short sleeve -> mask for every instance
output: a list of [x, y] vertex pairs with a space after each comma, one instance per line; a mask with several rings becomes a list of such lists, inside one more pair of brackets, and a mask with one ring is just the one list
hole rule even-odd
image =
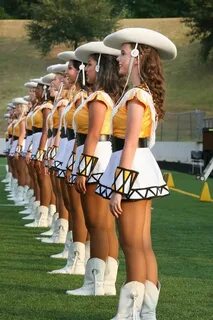
[[52, 110], [53, 106], [53, 104], [49, 102], [45, 103], [44, 103], [41, 109], [48, 109]]
[[102, 91], [97, 91], [93, 93], [88, 97], [87, 102], [88, 104], [95, 101], [99, 101], [105, 104], [106, 108], [109, 109], [107, 108], [112, 108], [113, 106], [113, 102], [109, 95], [106, 93]]
[[150, 105], [150, 99], [151, 97], [149, 93], [144, 90], [140, 88], [133, 88], [126, 93], [126, 97], [125, 101], [126, 105], [126, 107], [128, 103], [134, 100], [138, 100], [141, 106], [145, 109]]

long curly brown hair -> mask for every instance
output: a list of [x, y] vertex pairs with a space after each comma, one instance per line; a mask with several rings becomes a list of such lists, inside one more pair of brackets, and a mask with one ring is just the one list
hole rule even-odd
[[[138, 45], [140, 66], [140, 72], [142, 79], [142, 85], [147, 85], [152, 95], [156, 111], [159, 119], [163, 119], [165, 113], [164, 108], [165, 91], [164, 86], [164, 79], [162, 66], [160, 58], [157, 50], [147, 45], [140, 44]], [[132, 44], [132, 48], [134, 48], [136, 44]]]

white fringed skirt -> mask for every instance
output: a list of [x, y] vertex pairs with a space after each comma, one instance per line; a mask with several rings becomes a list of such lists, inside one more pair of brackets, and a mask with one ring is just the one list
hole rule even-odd
[[24, 149], [23, 147], [22, 151], [23, 149], [22, 153], [22, 156], [26, 156], [27, 153], [30, 145], [32, 141], [33, 135], [30, 135], [26, 137]]
[[65, 154], [65, 152], [66, 144], [68, 140], [65, 136], [65, 138], [61, 138], [58, 150], [56, 156], [54, 160], [53, 167], [56, 170], [58, 170], [61, 165], [62, 165], [64, 156]]
[[[87, 180], [87, 183], [98, 183], [101, 177], [105, 171], [110, 159], [112, 153], [112, 149], [111, 142], [109, 141], [99, 141], [96, 147], [95, 151], [94, 156], [98, 158], [98, 160], [95, 167], [91, 173]], [[82, 145], [77, 148], [76, 153], [76, 160], [74, 165], [73, 172], [71, 176], [70, 181], [71, 184], [75, 183], [77, 175], [78, 165], [79, 165], [80, 157], [83, 151], [84, 145]]]
[[39, 147], [40, 142], [41, 138], [42, 132], [36, 132], [38, 133], [34, 133], [32, 136], [32, 153], [31, 157], [33, 161], [34, 160]]
[[[165, 196], [169, 194], [168, 188], [164, 180], [160, 169], [150, 149], [148, 148], [137, 148], [131, 169], [136, 171], [139, 173], [132, 187], [127, 195], [123, 195], [122, 198], [126, 200], [134, 200], [149, 199], [157, 197], [161, 197]], [[111, 188], [114, 181], [114, 177], [117, 166], [119, 166], [122, 150], [113, 153], [108, 165], [104, 173], [100, 179], [96, 191], [96, 193], [100, 195], [105, 198], [110, 199], [113, 192]]]
[[12, 156], [10, 157], [14, 156], [16, 148], [18, 144], [18, 140], [14, 140], [16, 141], [13, 141], [9, 152], [9, 156]]
[[56, 175], [60, 178], [64, 178], [65, 177], [65, 173], [67, 169], [68, 166], [72, 164], [73, 166], [74, 164], [74, 160], [72, 156], [72, 154], [75, 142], [75, 139], [71, 139], [73, 140], [67, 140], [65, 148], [65, 152], [62, 160], [62, 164], [59, 166], [58, 171], [58, 175]]

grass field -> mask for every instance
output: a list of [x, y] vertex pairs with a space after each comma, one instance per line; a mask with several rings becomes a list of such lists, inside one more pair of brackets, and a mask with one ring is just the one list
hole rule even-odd
[[[213, 116], [212, 105], [213, 101], [212, 86], [213, 79], [212, 66], [210, 63], [206, 64], [202, 63], [199, 56], [200, 47], [199, 43], [190, 43], [190, 39], [186, 36], [188, 29], [183, 25], [177, 17], [172, 19], [138, 19], [128, 20], [126, 19], [121, 21], [121, 27], [134, 26], [141, 26], [154, 29], [164, 33], [168, 36], [176, 43], [178, 51], [178, 55], [176, 60], [164, 63], [167, 93], [166, 98], [166, 110], [172, 112], [178, 112], [199, 109], [207, 112], [207, 116]], [[57, 52], [66, 49], [57, 47], [52, 51], [50, 55], [44, 58], [40, 56], [39, 52], [31, 45], [28, 42], [23, 27], [23, 21], [8, 21], [8, 23], [0, 20], [0, 66], [1, 70], [0, 105], [0, 114], [3, 114], [7, 103], [14, 97], [27, 94], [26, 90], [22, 85], [31, 78], [40, 76], [46, 74], [46, 66], [59, 61], [55, 58]], [[0, 137], [5, 129], [5, 121], [0, 116]]]
[[[50, 254], [60, 252], [62, 245], [54, 245], [42, 244], [34, 238], [39, 234], [39, 230], [25, 228], [17, 207], [8, 205], [4, 188], [4, 184], [0, 183], [0, 233], [1, 237], [0, 248], [0, 320], [103, 320], [110, 319], [115, 315], [118, 297], [77, 297], [65, 296], [65, 290], [79, 287], [82, 283], [82, 276], [54, 275], [47, 274], [47, 270], [52, 270], [64, 265], [64, 261], [49, 258]], [[208, 320], [213, 319], [212, 290], [213, 282], [212, 266], [213, 260], [212, 241], [212, 223], [213, 203], [207, 203], [201, 202], [197, 199], [171, 191], [171, 195], [163, 199], [154, 201], [153, 222], [153, 244], [158, 258], [160, 278], [162, 287], [158, 311], [158, 320]], [[194, 176], [173, 172], [173, 177], [177, 188], [199, 195], [201, 188], [201, 183], [195, 180]], [[125, 276], [123, 257], [121, 253], [118, 279], [117, 283], [118, 293]], [[0, 158], [0, 179], [5, 176], [4, 160]], [[209, 187], [213, 195], [213, 179], [209, 179]]]

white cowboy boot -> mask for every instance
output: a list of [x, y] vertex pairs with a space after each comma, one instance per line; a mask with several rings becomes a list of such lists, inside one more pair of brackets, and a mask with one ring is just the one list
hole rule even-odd
[[115, 285], [117, 276], [118, 266], [118, 261], [113, 258], [109, 256], [106, 261], [106, 266], [104, 278], [104, 287], [105, 295], [116, 295], [116, 289]]
[[87, 263], [87, 262], [90, 258], [90, 241], [86, 241], [85, 246], [85, 267]]
[[145, 292], [144, 299], [141, 312], [141, 319], [144, 320], [156, 320], [156, 309], [158, 301], [160, 290], [160, 286], [161, 288], [159, 281], [157, 287], [156, 286], [154, 283], [148, 280], [146, 280], [145, 285]]
[[68, 220], [61, 218], [57, 220], [57, 228], [53, 234], [50, 238], [44, 238], [40, 240], [44, 243], [60, 243], [64, 244], [65, 243], [68, 230]]
[[25, 185], [24, 188], [23, 198], [26, 203], [28, 204], [29, 200], [27, 196], [28, 190], [29, 190], [29, 186], [27, 185]]
[[29, 200], [27, 206], [26, 204], [26, 209], [23, 210], [18, 213], [25, 215], [23, 214], [31, 214], [34, 210], [35, 202], [37, 207], [38, 206], [40, 205], [40, 201], [36, 200], [36, 199], [33, 195]]
[[[34, 201], [34, 203], [32, 205], [31, 209], [31, 213], [28, 215], [22, 218], [24, 220], [33, 220], [38, 216], [38, 212], [40, 205], [40, 201]], [[23, 214], [25, 213], [20, 213]]]
[[16, 199], [14, 201], [16, 206], [22, 206], [26, 204], [26, 201], [24, 199], [24, 187], [22, 186], [18, 186], [17, 192], [16, 195]]
[[11, 172], [8, 171], [4, 179], [2, 180], [1, 181], [1, 182], [6, 183], [10, 183], [12, 176]]
[[27, 227], [48, 227], [48, 207], [44, 206], [39, 206], [38, 211], [38, 213], [36, 215], [35, 220], [31, 223], [24, 225]]
[[25, 220], [33, 220], [37, 218], [35, 217], [38, 217], [39, 212], [38, 212], [40, 205], [40, 201], [39, 201], [32, 207], [31, 212], [29, 215], [23, 217], [22, 219]]
[[144, 295], [145, 287], [143, 283], [136, 281], [132, 281], [127, 283], [121, 288], [119, 302], [118, 311], [115, 317], [114, 317], [110, 320], [140, 320], [140, 314], [144, 297]]
[[58, 212], [55, 212], [52, 219], [52, 223], [51, 226], [49, 230], [41, 233], [40, 235], [43, 236], [52, 236], [55, 231], [56, 233], [57, 229], [57, 221], [59, 216]]
[[98, 258], [90, 258], [87, 263], [85, 273], [84, 279], [84, 283], [82, 287], [78, 289], [65, 291], [69, 295], [89, 296], [92, 295], [104, 295], [104, 281], [105, 265], [105, 261], [102, 260]]
[[54, 214], [56, 213], [56, 206], [55, 204], [51, 204], [49, 205], [48, 218], [48, 223], [49, 227], [51, 227]]
[[69, 248], [71, 245], [73, 241], [72, 236], [72, 231], [68, 231], [70, 232], [67, 232], [66, 242], [65, 243], [64, 250], [61, 252], [57, 254], [52, 255], [50, 256], [51, 258], [62, 259], [68, 259], [68, 256]]
[[85, 273], [85, 263], [84, 265], [85, 257], [85, 244], [80, 242], [73, 242], [69, 248], [69, 252], [68, 256], [67, 263], [64, 268], [58, 269], [47, 273], [56, 274], [67, 274], [84, 275]]

